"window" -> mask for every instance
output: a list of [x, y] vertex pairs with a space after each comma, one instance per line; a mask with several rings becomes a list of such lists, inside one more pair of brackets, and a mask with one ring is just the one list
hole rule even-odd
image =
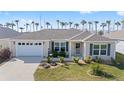
[[105, 44], [99, 45], [101, 44], [94, 44], [93, 47], [93, 55], [106, 55], [107, 53], [107, 45]]
[[80, 43], [76, 43], [76, 48], [80, 48]]
[[38, 43], [35, 43], [35, 45], [38, 45]]
[[21, 45], [21, 43], [18, 43], [18, 45]]
[[54, 50], [57, 51], [65, 51], [66, 49], [66, 42], [55, 42], [54, 45]]
[[61, 51], [65, 51], [66, 47], [66, 43], [65, 42], [61, 42]]
[[99, 45], [94, 45], [93, 48], [93, 55], [99, 55]]
[[38, 44], [41, 45], [41, 43]]
[[26, 45], [29, 45], [29, 43], [26, 43]]
[[106, 55], [107, 47], [106, 45], [101, 45], [101, 53], [100, 51], [101, 55]]
[[22, 45], [25, 45], [25, 43], [22, 43]]
[[33, 45], [33, 43], [30, 43], [30, 45]]
[[55, 43], [54, 47], [55, 51], [59, 51], [59, 42], [55, 42]]

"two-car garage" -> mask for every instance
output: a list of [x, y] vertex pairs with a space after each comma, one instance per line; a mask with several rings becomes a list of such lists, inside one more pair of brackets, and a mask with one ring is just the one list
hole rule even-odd
[[43, 42], [16, 42], [16, 55], [17, 57], [22, 56], [22, 57], [25, 56], [31, 56], [36, 57], [34, 56], [39, 57], [37, 56], [42, 57], [43, 55]]

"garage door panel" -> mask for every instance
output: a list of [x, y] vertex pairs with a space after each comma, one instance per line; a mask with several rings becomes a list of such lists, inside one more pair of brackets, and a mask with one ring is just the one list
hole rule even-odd
[[43, 45], [16, 45], [16, 56], [43, 56]]

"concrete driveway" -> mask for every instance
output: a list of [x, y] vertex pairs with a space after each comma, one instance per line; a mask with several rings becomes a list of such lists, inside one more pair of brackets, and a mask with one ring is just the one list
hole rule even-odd
[[1, 66], [0, 67], [0, 80], [13, 81], [30, 81], [34, 80], [33, 75], [35, 71], [37, 68], [37, 67], [41, 61], [41, 58], [39, 57], [21, 57], [17, 58], [12, 58], [12, 59]]

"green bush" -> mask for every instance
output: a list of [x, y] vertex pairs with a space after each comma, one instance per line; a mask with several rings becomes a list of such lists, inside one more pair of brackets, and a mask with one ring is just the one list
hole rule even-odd
[[100, 64], [93, 64], [92, 67], [92, 74], [97, 76], [101, 76], [102, 74], [102, 68], [98, 65]]
[[87, 63], [91, 63], [92, 61], [92, 57], [90, 56], [88, 56], [84, 58], [84, 61]]
[[74, 57], [73, 60], [74, 63], [78, 63], [79, 61], [79, 57]]
[[58, 57], [58, 52], [56, 51], [52, 51], [52, 56], [54, 57]]
[[10, 48], [4, 48], [6, 49], [1, 49], [0, 52], [0, 61], [1, 63], [6, 60], [10, 58], [11, 57], [11, 53], [9, 49]]
[[97, 63], [102, 63], [102, 59], [100, 57], [96, 56], [95, 61]]
[[61, 51], [57, 54], [62, 57], [66, 57], [66, 52], [65, 51]]
[[64, 57], [59, 57], [59, 62], [62, 63], [64, 62]]
[[115, 65], [117, 65], [117, 61], [112, 58], [111, 57], [111, 62]]
[[98, 76], [100, 76], [108, 78], [113, 78], [114, 76], [110, 73], [103, 71], [103, 68], [98, 64], [93, 64], [92, 67], [92, 73], [91, 74]]
[[50, 63], [52, 62], [52, 57], [48, 56], [47, 58], [47, 62]]

